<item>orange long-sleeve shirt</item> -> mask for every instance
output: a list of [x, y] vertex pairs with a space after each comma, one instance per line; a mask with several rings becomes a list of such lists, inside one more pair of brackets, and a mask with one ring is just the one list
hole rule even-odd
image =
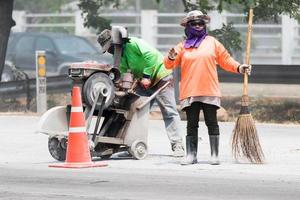
[[217, 71], [217, 64], [227, 71], [238, 73], [237, 69], [240, 63], [233, 59], [228, 52], [220, 42], [211, 36], [207, 36], [202, 42], [198, 48], [193, 48], [185, 49], [183, 46], [183, 42], [179, 43], [175, 48], [177, 53], [178, 53], [176, 58], [174, 61], [170, 60], [167, 55], [164, 59], [164, 64], [167, 69], [172, 69], [181, 66], [181, 71], [180, 94], [179, 96], [180, 101], [189, 97], [202, 96], [212, 96], [221, 97], [221, 93], [219, 83]]

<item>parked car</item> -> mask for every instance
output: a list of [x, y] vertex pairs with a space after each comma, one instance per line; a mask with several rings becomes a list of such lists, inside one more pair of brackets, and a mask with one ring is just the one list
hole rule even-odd
[[[12, 33], [9, 39], [6, 57], [6, 62], [11, 63], [19, 69], [27, 73], [30, 78], [35, 77], [35, 70], [36, 66], [35, 59], [35, 50], [44, 50], [46, 53], [46, 68], [47, 70], [46, 75], [48, 76], [64, 74], [67, 74], [70, 63], [88, 60], [93, 60], [102, 63], [112, 63], [112, 56], [102, 54], [93, 44], [83, 37], [61, 33], [43, 33], [23, 32], [18, 33]], [[2, 76], [6, 80], [12, 79], [10, 71], [6, 65]]]

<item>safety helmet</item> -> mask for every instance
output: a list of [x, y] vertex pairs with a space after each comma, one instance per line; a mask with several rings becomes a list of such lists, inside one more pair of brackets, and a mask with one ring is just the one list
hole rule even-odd
[[188, 22], [193, 21], [199, 19], [205, 20], [203, 21], [206, 23], [208, 23], [210, 21], [210, 17], [202, 13], [202, 12], [198, 10], [194, 10], [189, 12], [188, 12], [186, 16], [182, 19], [180, 25], [185, 27], [186, 26]]

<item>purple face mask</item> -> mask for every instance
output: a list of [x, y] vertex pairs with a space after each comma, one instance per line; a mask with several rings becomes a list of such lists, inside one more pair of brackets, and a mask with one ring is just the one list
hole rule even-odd
[[187, 37], [187, 38], [184, 43], [184, 48], [197, 48], [205, 38], [208, 34], [206, 30], [206, 28], [204, 28], [201, 30], [200, 31], [188, 25], [185, 29], [185, 33]]

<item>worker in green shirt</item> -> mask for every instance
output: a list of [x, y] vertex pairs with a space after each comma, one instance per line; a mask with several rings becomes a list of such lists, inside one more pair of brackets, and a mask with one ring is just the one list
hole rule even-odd
[[[182, 143], [182, 138], [179, 130], [180, 118], [176, 106], [172, 72], [166, 69], [163, 63], [164, 56], [157, 50], [141, 39], [134, 37], [128, 37], [122, 39], [120, 56], [117, 56], [115, 49], [116, 47], [113, 42], [111, 30], [106, 29], [101, 32], [97, 39], [102, 48], [102, 53], [107, 52], [113, 55], [115, 59], [120, 57], [119, 66], [121, 74], [122, 74], [130, 70], [134, 77], [135, 78], [140, 80], [136, 90], [139, 95], [146, 96], [150, 96], [158, 89], [168, 81], [172, 82], [157, 95], [155, 99], [162, 113], [165, 126], [171, 145], [175, 157], [181, 157], [185, 155]], [[153, 105], [154, 101], [149, 105]]]

